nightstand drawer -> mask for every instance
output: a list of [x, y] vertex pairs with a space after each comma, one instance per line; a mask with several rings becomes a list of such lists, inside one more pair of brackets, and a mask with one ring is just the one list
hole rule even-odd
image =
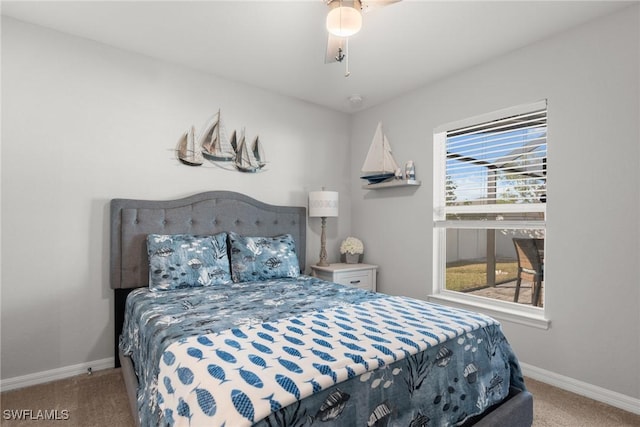
[[334, 282], [344, 285], [348, 286], [352, 286], [367, 290], [373, 290], [373, 279], [372, 270], [367, 271], [353, 272], [336, 272], [334, 276]]
[[375, 292], [376, 292], [376, 278], [377, 266], [368, 264], [356, 264], [337, 263], [325, 266], [312, 265], [311, 267], [314, 276], [324, 280]]

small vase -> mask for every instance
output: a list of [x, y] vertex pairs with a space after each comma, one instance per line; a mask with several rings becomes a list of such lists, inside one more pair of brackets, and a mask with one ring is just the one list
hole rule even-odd
[[415, 180], [416, 178], [414, 162], [410, 159], [405, 165], [405, 179], [408, 180]]
[[347, 264], [356, 264], [359, 262], [360, 254], [354, 254], [346, 253], [345, 255], [345, 259]]

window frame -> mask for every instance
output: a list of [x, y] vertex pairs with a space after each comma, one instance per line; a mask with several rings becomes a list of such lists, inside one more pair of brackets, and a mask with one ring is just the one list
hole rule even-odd
[[433, 136], [433, 263], [432, 292], [427, 299], [431, 301], [484, 312], [498, 319], [545, 329], [550, 328], [550, 322], [545, 315], [545, 307], [534, 307], [445, 289], [446, 257], [446, 229], [541, 229], [546, 231], [546, 203], [535, 203], [524, 206], [520, 204], [508, 204], [456, 206], [454, 210], [458, 213], [515, 212], [540, 212], [544, 215], [544, 220], [511, 220], [507, 221], [489, 220], [446, 220], [446, 163], [447, 157], [446, 148], [447, 132], [471, 126], [547, 108], [547, 100], [507, 108], [444, 124], [434, 129]]

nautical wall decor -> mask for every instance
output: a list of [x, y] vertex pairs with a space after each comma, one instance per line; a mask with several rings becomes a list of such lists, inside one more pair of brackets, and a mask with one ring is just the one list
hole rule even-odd
[[252, 173], [262, 171], [266, 164], [265, 154], [258, 135], [249, 144], [246, 140], [244, 127], [238, 137], [235, 130], [228, 136], [221, 116], [221, 112], [219, 109], [205, 124], [201, 132], [197, 136], [193, 126], [180, 137], [176, 150], [177, 157], [181, 163], [190, 166], [202, 166], [206, 160], [224, 169]]
[[389, 141], [383, 130], [382, 122], [379, 122], [364, 163], [362, 167], [362, 173], [361, 178], [369, 182], [361, 187], [372, 190], [377, 189], [405, 186], [420, 186], [421, 182], [416, 180], [415, 167], [414, 162], [410, 159], [405, 165], [404, 170], [399, 167], [393, 156]]
[[396, 176], [399, 167], [393, 156], [391, 148], [388, 139], [383, 130], [382, 122], [379, 122], [364, 163], [362, 167], [362, 173], [361, 178], [366, 180], [371, 184], [377, 184], [392, 179]]

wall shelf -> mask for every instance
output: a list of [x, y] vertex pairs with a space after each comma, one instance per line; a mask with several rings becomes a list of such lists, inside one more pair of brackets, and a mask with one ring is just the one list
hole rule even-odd
[[387, 188], [407, 186], [420, 186], [422, 181], [414, 180], [407, 180], [391, 179], [393, 180], [385, 181], [380, 183], [374, 184], [366, 184], [362, 186], [363, 189], [367, 189], [371, 190]]

